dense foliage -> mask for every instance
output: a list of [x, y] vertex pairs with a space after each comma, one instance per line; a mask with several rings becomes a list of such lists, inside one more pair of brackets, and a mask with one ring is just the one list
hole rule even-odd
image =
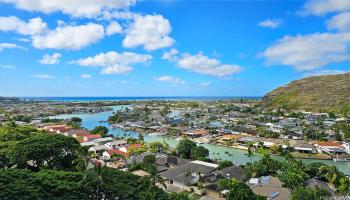
[[237, 179], [233, 178], [234, 179], [222, 179], [218, 181], [218, 187], [220, 191], [227, 191], [227, 193], [225, 195], [226, 199], [229, 200], [248, 200], [265, 199], [267, 199], [256, 195], [255, 195], [251, 189], [245, 183], [241, 182]]
[[180, 157], [187, 159], [200, 160], [207, 160], [208, 155], [209, 157], [209, 150], [202, 146], [198, 146], [192, 141], [186, 138], [182, 140], [181, 140], [176, 147], [177, 153]]

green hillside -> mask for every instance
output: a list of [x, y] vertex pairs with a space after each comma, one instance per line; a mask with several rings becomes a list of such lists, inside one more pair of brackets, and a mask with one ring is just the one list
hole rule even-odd
[[298, 109], [296, 110], [321, 111], [335, 111], [340, 109], [345, 106], [350, 105], [350, 72], [345, 74], [331, 75], [310, 77], [299, 80], [294, 81], [284, 86], [278, 88], [272, 91], [264, 96], [262, 102], [262, 106], [270, 108], [283, 108], [289, 110]]

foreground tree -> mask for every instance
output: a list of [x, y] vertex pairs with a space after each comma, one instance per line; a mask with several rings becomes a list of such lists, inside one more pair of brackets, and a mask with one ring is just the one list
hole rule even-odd
[[28, 138], [15, 143], [11, 147], [7, 154], [8, 159], [13, 165], [17, 165], [18, 168], [22, 168], [31, 167], [40, 168], [44, 166], [50, 169], [60, 169], [65, 170], [70, 169], [74, 166], [73, 162], [77, 157], [77, 151], [80, 147], [80, 144], [73, 138], [60, 135], [37, 134], [37, 135]]

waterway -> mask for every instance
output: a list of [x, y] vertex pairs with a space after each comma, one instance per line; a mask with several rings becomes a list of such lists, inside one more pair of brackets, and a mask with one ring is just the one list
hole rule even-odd
[[[125, 108], [129, 106], [113, 106], [113, 111], [109, 111], [91, 114], [71, 114], [57, 115], [50, 118], [65, 119], [69, 119], [72, 117], [80, 117], [82, 120], [82, 126], [88, 129], [92, 129], [96, 126], [100, 125], [108, 127], [112, 135], [122, 137], [131, 137], [138, 138], [138, 133], [134, 131], [125, 131], [118, 128], [112, 129], [106, 121], [112, 114], [118, 110]], [[245, 162], [250, 162], [250, 158], [246, 155], [246, 151], [228, 147], [211, 144], [200, 144], [209, 150], [210, 154], [210, 158], [214, 159], [223, 160], [229, 160], [237, 165], [241, 165], [247, 163]], [[350, 176], [350, 162], [335, 162], [331, 160], [323, 160], [305, 159], [301, 159], [304, 163], [318, 162], [322, 162], [329, 165], [334, 165], [341, 171]], [[177, 145], [178, 141], [173, 138], [164, 136], [153, 136], [145, 135], [144, 139], [146, 142], [157, 141], [164, 141], [170, 145], [168, 146], [174, 147]], [[253, 161], [261, 159], [261, 155], [257, 154], [252, 158]], [[271, 156], [277, 160], [283, 160], [284, 158], [280, 156]]]

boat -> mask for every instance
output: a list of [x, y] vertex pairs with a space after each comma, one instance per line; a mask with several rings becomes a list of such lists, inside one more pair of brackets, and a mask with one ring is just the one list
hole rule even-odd
[[349, 162], [350, 160], [349, 160], [345, 158], [333, 158], [333, 161], [336, 162]]

